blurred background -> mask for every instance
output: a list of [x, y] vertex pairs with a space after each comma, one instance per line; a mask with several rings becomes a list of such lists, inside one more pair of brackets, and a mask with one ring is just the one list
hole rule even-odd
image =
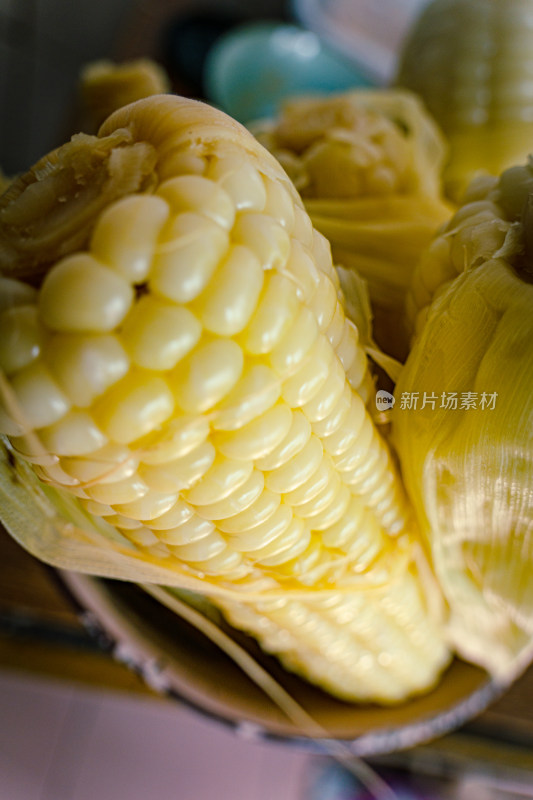
[[[102, 651], [81, 626], [76, 611], [57, 584], [51, 571], [36, 562], [0, 529], [0, 800], [117, 800], [210, 800], [356, 800], [370, 797], [331, 760], [276, 742], [258, 741], [253, 729], [234, 730], [204, 718], [175, 700], [163, 700], [134, 673]], [[320, 3], [292, 3], [281, 0], [227, 0], [215, 3], [169, 0], [0, 0], [0, 167], [9, 176], [22, 171], [75, 132], [80, 109], [77, 92], [80, 69], [88, 62], [103, 58], [121, 60], [150, 55], [168, 68], [175, 90], [195, 97], [206, 94], [203, 70], [208, 49], [222, 33], [243, 22], [257, 20], [309, 23]], [[529, 674], [487, 712], [455, 734], [392, 757], [372, 760], [375, 767], [391, 780], [402, 798], [493, 800], [533, 797], [533, 677]], [[369, 42], [378, 30], [387, 32], [380, 44], [392, 58], [407, 24], [425, 0], [373, 0], [349, 4], [331, 1], [328, 5], [331, 22], [341, 10], [359, 8], [356, 24]], [[362, 86], [383, 83], [393, 68], [386, 58], [384, 71], [375, 70], [372, 51], [361, 53], [359, 62], [350, 66]], [[340, 41], [338, 57], [346, 59], [346, 46]]]
[[288, 15], [287, 4], [281, 0], [226, 0], [217, 3], [188, 0], [110, 0], [103, 2], [85, 0], [0, 0], [0, 164], [8, 175], [25, 169], [51, 148], [63, 142], [65, 135], [71, 132], [77, 101], [77, 88], [80, 70], [87, 62], [105, 57], [120, 58], [148, 55], [162, 56], [165, 38], [174, 20], [200, 15], [217, 22], [221, 17], [235, 22], [256, 18], [282, 18]]

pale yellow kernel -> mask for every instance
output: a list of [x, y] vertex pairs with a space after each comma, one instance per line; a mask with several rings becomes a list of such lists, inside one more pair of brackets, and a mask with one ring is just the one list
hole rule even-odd
[[301, 544], [302, 550], [306, 548], [310, 540], [310, 532], [303, 521], [299, 518], [295, 517], [283, 535], [254, 554], [254, 560], [258, 563], [264, 566], [276, 566], [283, 563], [287, 560], [287, 555], [297, 544]]
[[332, 319], [325, 331], [325, 333], [333, 348], [336, 348], [340, 341], [344, 332], [345, 318], [344, 311], [341, 303], [337, 301], [335, 311]]
[[83, 488], [78, 486], [77, 482], [63, 470], [60, 463], [56, 463], [44, 465], [33, 463], [33, 470], [39, 479], [46, 483], [50, 483], [68, 488], [69, 493], [81, 498], [89, 499]]
[[322, 420], [313, 423], [312, 427], [315, 434], [321, 438], [329, 436], [341, 426], [349, 411], [354, 393], [350, 385], [346, 382], [342, 393], [338, 401], [331, 412]]
[[48, 466], [59, 462], [59, 457], [46, 451], [38, 435], [32, 432], [27, 433], [10, 437], [10, 443], [14, 450], [28, 462], [34, 464], [40, 464]]
[[186, 303], [195, 298], [207, 285], [216, 267], [228, 248], [229, 240], [227, 232], [213, 221], [199, 214], [192, 212], [183, 212], [172, 219], [166, 226], [160, 238], [157, 254], [155, 255], [149, 280], [150, 287], [154, 292], [178, 303]]
[[237, 382], [242, 372], [244, 361], [243, 351], [234, 340], [214, 339], [199, 345], [195, 351], [184, 359], [172, 374], [172, 385], [178, 404], [186, 413], [201, 413], [211, 408], [225, 397]]
[[254, 503], [260, 495], [263, 490], [264, 484], [264, 477], [262, 472], [254, 469], [247, 481], [226, 498], [211, 504], [201, 505], [195, 506], [196, 513], [203, 518], [214, 520], [221, 520], [235, 515], [246, 509]]
[[299, 304], [295, 285], [285, 277], [276, 273], [269, 273], [265, 278], [265, 283], [255, 312], [242, 337], [243, 347], [250, 353], [254, 355], [269, 353], [284, 335], [298, 312]]
[[246, 509], [228, 518], [217, 521], [217, 526], [220, 530], [229, 534], [233, 534], [252, 529], [269, 519], [274, 513], [280, 504], [281, 500], [280, 494], [276, 494], [264, 489], [256, 500]]
[[256, 255], [248, 248], [241, 245], [233, 245], [220, 263], [207, 287], [196, 301], [194, 308], [207, 331], [223, 336], [233, 336], [241, 332], [248, 323], [256, 307], [262, 287], [264, 274]]
[[91, 453], [91, 457], [63, 457], [60, 463], [66, 472], [83, 484], [94, 482], [112, 482], [130, 477], [136, 472], [138, 465], [138, 457], [125, 447], [114, 443], [108, 443], [101, 448]]
[[114, 516], [116, 512], [112, 507], [108, 505], [94, 500], [90, 500], [82, 499], [80, 502], [85, 510], [89, 513], [97, 517], [110, 517]]
[[131, 542], [140, 547], [149, 547], [158, 543], [159, 541], [156, 535], [146, 526], [140, 526], [142, 527], [132, 529], [130, 528], [123, 529], [124, 534]]
[[345, 370], [348, 371], [352, 364], [356, 356], [357, 350], [360, 349], [358, 331], [356, 327], [350, 320], [346, 319], [345, 324], [344, 331], [340, 341], [335, 351]]
[[338, 472], [332, 470], [329, 481], [315, 494], [304, 502], [298, 505], [296, 511], [299, 517], [306, 519], [315, 517], [320, 512], [330, 505], [336, 498], [341, 489], [341, 480]]
[[121, 334], [122, 341], [134, 363], [143, 368], [163, 371], [171, 369], [198, 343], [202, 330], [202, 326], [194, 314], [187, 308], [166, 302], [151, 295], [146, 295], [139, 300], [125, 320]]
[[79, 253], [66, 257], [51, 268], [44, 279], [39, 296], [39, 315], [43, 323], [52, 330], [68, 332], [109, 332], [119, 325], [126, 315], [132, 303], [134, 296], [133, 288], [123, 277], [87, 253]]
[[44, 446], [48, 451], [61, 456], [79, 456], [89, 454], [103, 447], [106, 443], [106, 436], [101, 432], [87, 412], [72, 409], [59, 420], [51, 425], [41, 429], [39, 435]]
[[196, 212], [209, 218], [222, 227], [229, 231], [233, 225], [235, 217], [235, 209], [232, 199], [224, 189], [214, 181], [201, 176], [188, 174], [176, 176], [165, 181], [158, 186], [157, 195], [165, 199], [170, 205], [174, 213], [186, 211]]
[[139, 284], [147, 279], [158, 237], [169, 215], [168, 205], [162, 198], [148, 194], [132, 194], [118, 200], [107, 207], [98, 218], [91, 240], [91, 252], [95, 257], [118, 273], [130, 283]]
[[261, 551], [268, 545], [282, 536], [289, 527], [293, 519], [292, 511], [289, 506], [283, 504], [278, 506], [274, 513], [266, 520], [251, 529], [244, 529], [242, 532], [238, 531], [227, 537], [234, 548], [243, 552], [255, 554], [254, 551]]
[[158, 543], [150, 546], [146, 548], [146, 552], [151, 556], [157, 559], [171, 559], [173, 555], [171, 548], [163, 543], [158, 541]]
[[316, 289], [308, 304], [314, 315], [321, 331], [326, 331], [332, 323], [337, 308], [338, 302], [337, 292], [335, 286], [328, 276], [320, 271], [320, 279]]
[[166, 544], [179, 546], [193, 543], [201, 540], [212, 534], [215, 529], [214, 523], [209, 520], [203, 519], [194, 515], [178, 526], [163, 530], [159, 530], [157, 533], [158, 538]]
[[284, 273], [294, 281], [298, 289], [298, 297], [304, 302], [309, 302], [313, 296], [319, 284], [321, 274], [315, 264], [311, 252], [306, 248], [298, 240], [293, 238], [291, 242], [290, 256], [284, 269]]
[[167, 491], [181, 491], [190, 488], [202, 477], [213, 464], [216, 450], [210, 441], [204, 441], [188, 453], [171, 461], [167, 461], [157, 464], [141, 464], [139, 471], [143, 478], [151, 488]]
[[[384, 553], [387, 547], [387, 542], [379, 525], [370, 512], [365, 511], [358, 526], [351, 528], [351, 536], [343, 543], [338, 543], [334, 546], [349, 555], [354, 567], [354, 573], [361, 573], [368, 569], [376, 558]], [[349, 506], [348, 513], [350, 513], [352, 506]], [[330, 531], [325, 531], [326, 536]]]
[[[267, 563], [271, 565], [283, 564], [283, 568], [289, 573], [300, 579], [304, 583], [312, 587], [316, 581], [316, 573], [313, 573], [313, 569], [322, 558], [322, 548], [321, 544], [308, 528], [307, 525], [304, 529], [304, 535], [309, 532], [309, 536], [305, 539], [301, 538], [297, 539], [294, 543], [275, 559], [269, 559]], [[328, 635], [333, 638], [336, 634], [329, 629]], [[327, 644], [324, 636], [323, 647]]]
[[209, 420], [204, 416], [189, 415], [185, 414], [169, 420], [161, 431], [157, 431], [138, 443], [138, 451], [142, 460], [145, 464], [163, 464], [186, 455], [199, 446], [209, 436]]
[[186, 560], [189, 566], [197, 570], [201, 579], [206, 575], [218, 577], [223, 576], [229, 580], [238, 580], [246, 576], [250, 573], [250, 567], [244, 563], [241, 555], [227, 546], [215, 555], [210, 556], [209, 560], [195, 561], [191, 559]]
[[194, 509], [192, 508], [179, 497], [172, 506], [164, 513], [150, 520], [150, 527], [154, 530], [169, 530], [182, 524], [194, 516]]
[[157, 167], [160, 180], [164, 181], [178, 175], [188, 175], [192, 174], [197, 175], [203, 175], [207, 166], [204, 158], [188, 151], [173, 151], [164, 155], [159, 158]]
[[128, 503], [143, 497], [148, 493], [149, 489], [143, 480], [136, 474], [130, 477], [117, 482], [101, 484], [96, 484], [86, 487], [86, 492], [90, 498], [100, 503], [112, 506], [120, 504]]
[[287, 232], [276, 220], [269, 216], [253, 212], [238, 214], [232, 233], [233, 242], [246, 246], [255, 253], [263, 270], [280, 270], [284, 268], [290, 255], [291, 241]]
[[[395, 481], [395, 476], [392, 471], [391, 465], [388, 459], [377, 459], [374, 470], [362, 480], [360, 474], [357, 480], [352, 480], [350, 484], [353, 492], [361, 494], [368, 495], [368, 503], [373, 507], [379, 504], [394, 487]], [[375, 457], [374, 449], [381, 451], [380, 443], [376, 442], [370, 450], [368, 458], [374, 461]]]
[[344, 390], [346, 379], [344, 370], [338, 358], [332, 357], [327, 378], [318, 392], [307, 402], [302, 405], [302, 411], [312, 424], [322, 420], [330, 414], [336, 406], [340, 399]]
[[292, 232], [292, 236], [308, 248], [312, 248], [313, 244], [313, 228], [312, 223], [305, 209], [297, 203], [294, 204], [294, 222]]
[[368, 458], [358, 467], [351, 473], [350, 484], [352, 489], [356, 486], [361, 486], [369, 478], [380, 482], [386, 473], [389, 463], [389, 457], [386, 448], [376, 447], [369, 453]]
[[289, 193], [288, 189], [283, 186], [280, 181], [274, 180], [266, 176], [263, 177], [266, 193], [266, 201], [263, 210], [264, 213], [269, 215], [276, 219], [290, 234], [294, 224], [294, 201]]
[[331, 433], [326, 433], [323, 438], [323, 443], [326, 450], [330, 455], [335, 456], [342, 454], [356, 441], [361, 432], [366, 417], [365, 406], [358, 394], [352, 393], [351, 400], [343, 419], [338, 427]]
[[325, 335], [318, 336], [303, 363], [291, 377], [284, 381], [282, 388], [282, 398], [292, 407], [300, 407], [312, 400], [328, 379], [334, 357], [334, 353]]
[[227, 457], [244, 460], [253, 460], [261, 458], [277, 447], [287, 434], [291, 426], [292, 418], [291, 408], [284, 404], [275, 404], [271, 408], [236, 431], [220, 432], [214, 437], [215, 447]]
[[330, 503], [324, 507], [321, 511], [309, 518], [309, 523], [314, 531], [322, 531], [326, 530], [340, 519], [345, 514], [350, 502], [352, 496], [347, 486], [341, 485]]
[[174, 398], [166, 382], [160, 377], [141, 372], [135, 373], [131, 371], [126, 376], [103, 395], [94, 407], [95, 420], [112, 440], [121, 444], [128, 444], [155, 430], [172, 415], [174, 408]]
[[256, 467], [264, 471], [268, 471], [276, 469], [285, 463], [303, 448], [309, 440], [311, 435], [311, 425], [301, 411], [295, 410], [292, 415], [292, 419], [291, 426], [287, 434], [280, 444], [267, 455], [256, 461]]
[[355, 536], [360, 536], [362, 541], [366, 535], [367, 527], [363, 524], [363, 520], [367, 521], [369, 517], [362, 499], [358, 497], [351, 497], [346, 511], [337, 521], [326, 528], [322, 534], [322, 541], [327, 547], [340, 548], [349, 548], [349, 546]]
[[[374, 435], [374, 431], [372, 423], [369, 417], [365, 416], [362, 426], [358, 435], [355, 440], [342, 454], [332, 456], [336, 468], [346, 473], [354, 471], [368, 455], [369, 448]], [[347, 476], [345, 479], [348, 482]]]
[[70, 401], [60, 388], [45, 365], [41, 360], [37, 360], [16, 373], [11, 380], [11, 386], [13, 390], [18, 422], [24, 430], [30, 430], [50, 425], [59, 420], [70, 408]]
[[236, 152], [213, 158], [207, 168], [207, 177], [219, 184], [231, 198], [232, 202], [238, 211], [247, 210], [262, 211], [266, 201], [266, 190], [261, 176], [247, 158], [245, 154], [240, 152]]
[[325, 274], [328, 275], [337, 289], [339, 288], [339, 280], [338, 275], [332, 260], [331, 245], [327, 238], [314, 227], [312, 230], [312, 250], [315, 262], [320, 270]]
[[209, 469], [195, 485], [186, 494], [185, 498], [189, 503], [203, 505], [213, 503], [226, 497], [247, 481], [253, 470], [253, 462], [237, 461], [219, 454]]
[[[302, 484], [294, 490], [283, 495], [284, 502], [291, 506], [298, 506], [311, 500], [323, 490], [326, 488], [333, 478], [334, 470], [329, 459], [323, 458], [318, 469]], [[298, 508], [295, 513], [299, 513]]]
[[354, 350], [352, 362], [346, 369], [346, 377], [352, 387], [361, 395], [362, 399], [366, 402], [368, 398], [365, 394], [365, 382], [369, 374], [367, 368], [368, 364], [366, 355], [362, 347], [358, 346]]
[[37, 315], [37, 308], [33, 305], [17, 305], [0, 313], [0, 367], [6, 375], [10, 375], [32, 363], [41, 354], [42, 334]]
[[213, 430], [234, 430], [243, 426], [275, 404], [281, 394], [281, 380], [274, 372], [265, 365], [252, 363], [245, 366], [241, 377], [235, 386], [217, 408], [211, 423]]
[[89, 407], [93, 401], [128, 373], [130, 361], [118, 338], [111, 334], [90, 335], [65, 333], [52, 336], [47, 343], [44, 352], [44, 356], [55, 378], [72, 403], [81, 408]]
[[406, 522], [404, 510], [393, 493], [390, 493], [373, 509], [376, 516], [380, 521], [384, 529], [391, 536], [396, 536], [404, 530]]
[[292, 374], [296, 370], [310, 350], [318, 337], [318, 327], [314, 315], [306, 306], [302, 305], [288, 328], [281, 339], [270, 352], [268, 360], [275, 371], [284, 378]]
[[225, 540], [215, 528], [210, 534], [196, 541], [191, 542], [187, 544], [173, 546], [173, 553], [179, 558], [185, 561], [192, 561], [198, 563], [204, 563], [223, 552], [227, 546]]
[[124, 516], [142, 521], [151, 527], [153, 520], [159, 519], [166, 513], [173, 508], [178, 498], [176, 493], [169, 493], [162, 491], [158, 491], [150, 490], [144, 495], [126, 502], [118, 503], [114, 503], [114, 507], [116, 512]]
[[11, 278], [0, 276], [0, 312], [10, 309], [16, 306], [35, 305], [37, 301], [38, 293], [35, 288], [21, 281]]
[[17, 437], [24, 433], [26, 429], [22, 423], [16, 419], [14, 414], [8, 411], [8, 404], [7, 404], [3, 389], [0, 393], [0, 433], [10, 437]]
[[266, 474], [265, 481], [267, 488], [274, 492], [287, 493], [301, 485], [319, 468], [323, 455], [323, 446], [317, 437], [312, 436], [304, 447], [295, 455], [284, 464], [276, 469]]
[[109, 524], [119, 529], [124, 533], [128, 531], [138, 530], [144, 526], [141, 521], [123, 516], [119, 514], [115, 514], [115, 515], [107, 517], [106, 520]]

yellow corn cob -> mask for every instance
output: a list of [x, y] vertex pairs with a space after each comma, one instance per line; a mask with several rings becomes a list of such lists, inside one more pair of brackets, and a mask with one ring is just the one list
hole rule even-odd
[[[449, 657], [432, 601], [436, 589], [419, 575], [421, 558], [389, 453], [364, 405], [371, 382], [355, 326], [345, 318], [328, 244], [313, 228], [297, 193], [278, 163], [240, 125], [202, 103], [161, 95], [129, 106], [109, 117], [96, 137], [78, 136], [13, 185], [0, 202], [0, 263], [11, 302], [1, 317], [0, 364], [5, 374], [3, 428], [14, 456], [27, 462], [64, 508], [69, 495], [105, 536], [111, 564], [117, 553], [135, 553], [139, 563], [126, 576], [144, 581], [143, 564], [160, 566], [178, 587], [195, 578], [235, 625], [251, 632], [286, 664], [340, 697], [391, 702], [432, 686]], [[18, 278], [45, 273], [37, 292]], [[54, 540], [54, 563], [61, 560], [61, 541]]]
[[285, 103], [277, 120], [256, 123], [253, 129], [254, 134], [282, 163], [301, 194], [314, 226], [330, 241], [334, 262], [357, 272], [367, 281], [375, 319], [374, 325], [376, 340], [386, 351], [402, 358], [405, 354], [401, 333], [405, 294], [410, 282], [413, 266], [441, 223], [449, 218], [450, 206], [441, 197], [440, 173], [445, 153], [444, 141], [431, 119], [415, 96], [405, 91], [375, 91], [361, 90], [324, 98], [295, 98]]
[[409, 300], [410, 316], [416, 331], [413, 348], [397, 383], [392, 435], [400, 457], [404, 480], [431, 550], [436, 573], [452, 612], [447, 629], [458, 652], [503, 679], [513, 678], [533, 655], [533, 550], [531, 536], [533, 529], [533, 412], [532, 391], [533, 357], [533, 218], [532, 213], [533, 167], [529, 164], [505, 171], [500, 178], [480, 178], [471, 185], [462, 206], [419, 263]]
[[477, 171], [499, 175], [505, 168], [523, 161], [530, 152], [533, 133], [533, 106], [531, 90], [531, 73], [533, 66], [532, 0], [433, 0], [422, 12], [406, 41], [398, 69], [396, 84], [418, 93], [446, 135], [450, 148], [450, 156], [444, 171], [445, 188], [449, 196], [458, 199]]
[[151, 59], [138, 59], [117, 64], [107, 60], [91, 62], [82, 70], [80, 78], [80, 95], [86, 117], [83, 129], [89, 132], [96, 131], [102, 122], [114, 111], [139, 99], [170, 91], [170, 82], [164, 69]]

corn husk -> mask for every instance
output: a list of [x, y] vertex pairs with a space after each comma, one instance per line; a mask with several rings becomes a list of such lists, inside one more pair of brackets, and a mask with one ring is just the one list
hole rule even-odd
[[[531, 251], [528, 245], [531, 227], [529, 196], [532, 169], [528, 166], [505, 173], [487, 195], [500, 213], [499, 235], [495, 237], [473, 213], [480, 205], [464, 206], [442, 237], [458, 241], [463, 249], [463, 272], [427, 293], [430, 304], [396, 387], [396, 403], [393, 416], [393, 439], [399, 455], [404, 482], [417, 514], [436, 573], [450, 608], [448, 632], [452, 644], [460, 654], [508, 681], [528, 663], [533, 653], [533, 330], [533, 286], [530, 273]], [[481, 246], [481, 231], [485, 230], [485, 247]]]

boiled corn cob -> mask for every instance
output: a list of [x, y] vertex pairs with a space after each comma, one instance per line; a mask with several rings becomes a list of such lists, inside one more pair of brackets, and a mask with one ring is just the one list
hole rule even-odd
[[444, 171], [445, 188], [450, 197], [458, 199], [477, 171], [488, 172], [497, 176], [506, 168], [524, 160], [530, 152], [533, 133], [533, 105], [531, 89], [531, 72], [533, 68], [533, 30], [531, 24], [533, 5], [532, 0], [434, 0], [425, 7], [407, 39], [400, 60], [396, 83], [418, 94], [446, 135], [450, 148], [449, 160]]
[[[345, 317], [328, 243], [312, 226], [296, 191], [278, 163], [239, 124], [204, 104], [160, 95], [119, 110], [104, 123], [98, 137], [78, 136], [18, 181], [0, 201], [0, 262], [11, 301], [3, 313], [0, 364], [5, 375], [3, 425], [11, 455], [29, 465], [62, 509], [72, 502], [103, 536], [110, 563], [131, 556], [120, 576], [143, 581], [145, 563], [166, 570], [167, 582], [179, 586], [193, 578], [213, 598], [232, 624], [256, 635], [263, 647], [300, 673], [341, 698], [393, 702], [432, 686], [450, 657], [443, 639], [436, 586], [425, 578], [424, 562], [390, 455], [364, 404], [372, 385], [356, 327]], [[62, 542], [55, 538], [48, 558], [61, 563]], [[77, 530], [72, 524], [63, 537], [68, 548]], [[32, 549], [46, 558], [46, 544], [33, 542]], [[25, 275], [40, 283], [37, 289], [19, 279]], [[80, 556], [79, 569], [95, 569]], [[15, 531], [28, 544], [31, 532]]]
[[144, 58], [117, 64], [107, 60], [101, 60], [89, 63], [82, 71], [80, 78], [80, 97], [86, 118], [83, 124], [83, 129], [91, 133], [98, 130], [101, 123], [114, 111], [137, 100], [157, 94], [170, 92], [170, 81], [164, 69], [151, 59]]
[[281, 162], [301, 194], [314, 226], [330, 241], [335, 262], [355, 271], [366, 280], [373, 307], [376, 340], [383, 349], [400, 357], [406, 354], [401, 335], [404, 300], [414, 265], [440, 224], [449, 218], [450, 210], [441, 193], [441, 169], [445, 153], [444, 140], [418, 100], [407, 92], [361, 90], [323, 98], [295, 98], [285, 103], [277, 119], [258, 123], [252, 127], [254, 134]]
[[417, 269], [409, 303], [415, 343], [396, 387], [393, 436], [400, 458], [404, 480], [429, 545], [438, 578], [450, 607], [449, 636], [458, 652], [503, 679], [513, 678], [533, 656], [533, 541], [533, 401], [533, 282], [532, 217], [533, 167], [531, 163], [506, 170], [500, 178], [479, 178], [468, 188], [464, 204], [429, 249]]

